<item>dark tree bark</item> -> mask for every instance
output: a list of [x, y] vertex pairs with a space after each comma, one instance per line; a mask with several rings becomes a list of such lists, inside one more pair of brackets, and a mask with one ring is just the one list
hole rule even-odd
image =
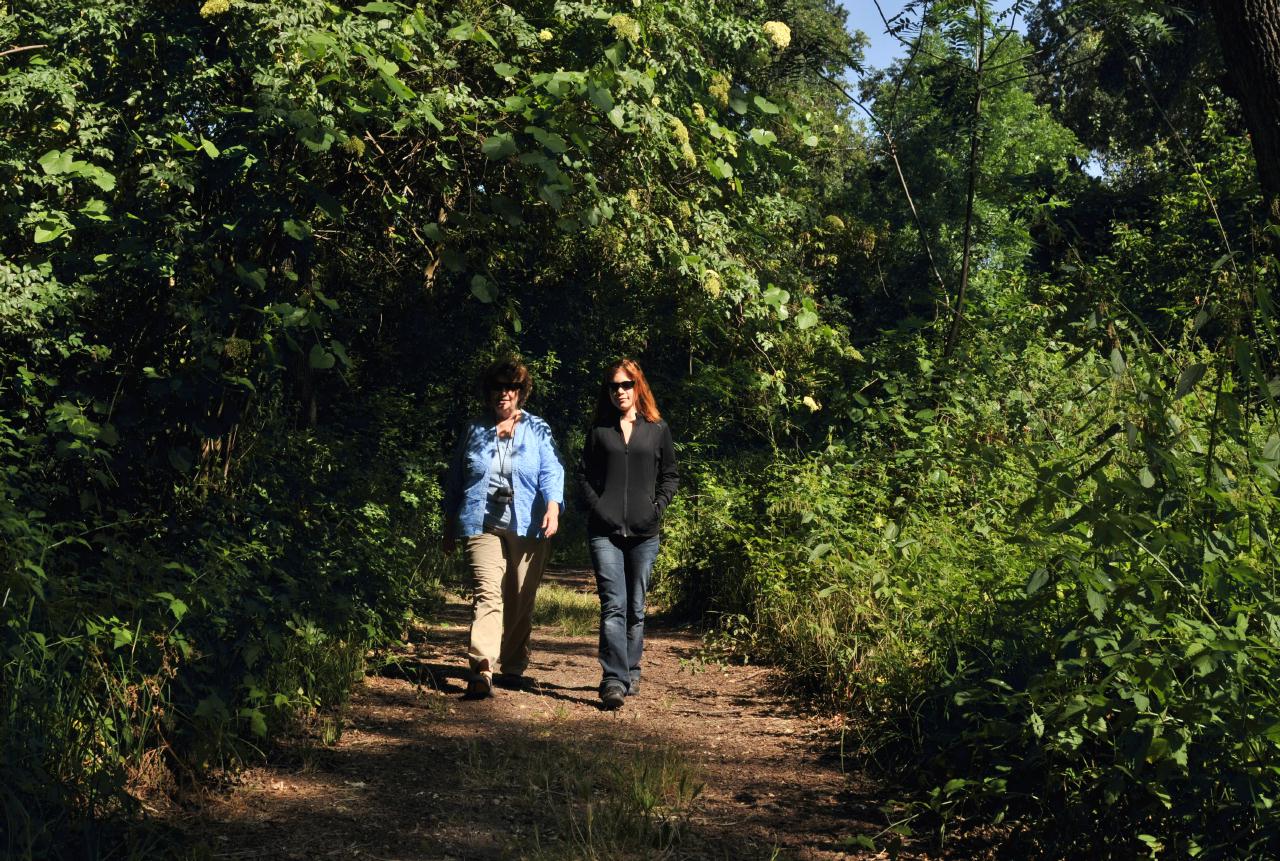
[[1241, 104], [1250, 133], [1259, 175], [1271, 220], [1280, 224], [1280, 0], [1210, 0], [1226, 65]]

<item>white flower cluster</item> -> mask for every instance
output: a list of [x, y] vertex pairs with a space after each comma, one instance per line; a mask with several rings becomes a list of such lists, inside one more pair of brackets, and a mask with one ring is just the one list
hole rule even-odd
[[231, 4], [230, 0], [206, 0], [199, 10], [199, 15], [204, 18], [208, 19], [227, 12], [231, 9]]
[[787, 48], [791, 41], [791, 30], [785, 23], [778, 21], [769, 21], [764, 23], [762, 29], [774, 46], [779, 50], [783, 50]]

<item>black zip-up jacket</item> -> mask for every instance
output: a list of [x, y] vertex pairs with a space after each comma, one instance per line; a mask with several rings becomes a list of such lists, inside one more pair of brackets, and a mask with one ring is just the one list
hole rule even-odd
[[581, 495], [590, 512], [588, 531], [591, 536], [649, 537], [658, 534], [661, 517], [675, 495], [678, 485], [678, 472], [670, 429], [664, 421], [651, 422], [639, 415], [633, 426], [629, 442], [624, 443], [618, 420], [590, 428], [586, 437], [578, 477]]

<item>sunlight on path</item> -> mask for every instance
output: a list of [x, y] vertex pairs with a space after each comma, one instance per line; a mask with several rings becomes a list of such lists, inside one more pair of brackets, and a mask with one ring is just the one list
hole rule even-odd
[[445, 618], [406, 644], [397, 664], [357, 689], [340, 742], [330, 747], [304, 747], [286, 764], [248, 770], [229, 794], [213, 799], [183, 823], [194, 858], [541, 859], [611, 858], [818, 859], [873, 857], [852, 846], [851, 837], [880, 830], [875, 789], [843, 775], [829, 727], [796, 712], [771, 689], [771, 672], [757, 667], [723, 667], [698, 661], [698, 638], [655, 626], [648, 638], [642, 691], [617, 713], [598, 708], [594, 632], [581, 633], [582, 604], [571, 593], [589, 594], [584, 574], [551, 575], [553, 599], [541, 614], [527, 690], [497, 690], [492, 700], [462, 701], [467, 607], [451, 603]]

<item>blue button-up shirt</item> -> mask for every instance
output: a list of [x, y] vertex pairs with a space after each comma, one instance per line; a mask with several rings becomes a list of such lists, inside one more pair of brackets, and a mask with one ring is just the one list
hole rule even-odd
[[[550, 502], [555, 502], [563, 508], [564, 471], [549, 426], [538, 417], [524, 411], [515, 426], [512, 444], [512, 478], [514, 519], [510, 525], [512, 532], [523, 537], [542, 538], [542, 521]], [[498, 442], [496, 422], [475, 420], [465, 428], [454, 451], [445, 487], [444, 516], [459, 538], [483, 533], [489, 490]]]

